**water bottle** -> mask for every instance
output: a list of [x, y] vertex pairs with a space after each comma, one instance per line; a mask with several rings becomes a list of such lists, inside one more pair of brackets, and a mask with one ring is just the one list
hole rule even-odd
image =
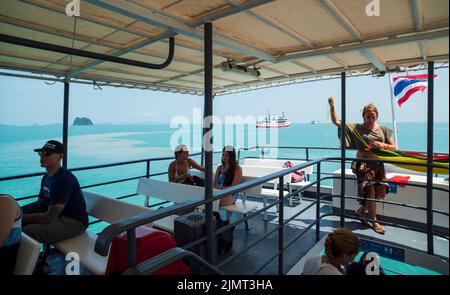
[[223, 188], [223, 184], [225, 180], [225, 175], [222, 173], [220, 173], [218, 177], [218, 181], [219, 189], [222, 189]]

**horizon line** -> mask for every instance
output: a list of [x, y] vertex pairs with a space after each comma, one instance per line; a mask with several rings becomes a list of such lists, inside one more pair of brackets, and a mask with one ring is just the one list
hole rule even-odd
[[[96, 126], [115, 125], [115, 126], [122, 125], [120, 126], [129, 125], [170, 125], [170, 122], [144, 122], [146, 123], [133, 122], [125, 123], [127, 122], [116, 123], [106, 122], [97, 123], [92, 125], [85, 125], [88, 126]], [[15, 127], [20, 127], [45, 126], [58, 125], [62, 126], [64, 123], [48, 123], [40, 124], [42, 123], [24, 124], [25, 125], [19, 124], [8, 124], [0, 123], [0, 126]], [[309, 124], [314, 125], [309, 121], [291, 121], [292, 124]], [[427, 123], [427, 121], [406, 121], [402, 122], [397, 122], [398, 124], [409, 123]], [[322, 122], [320, 121], [313, 124], [332, 124], [332, 122]], [[449, 123], [449, 121], [436, 121], [433, 123]], [[378, 122], [381, 124], [390, 124], [393, 122]], [[82, 124], [76, 127], [84, 127]], [[74, 125], [69, 125], [69, 127], [75, 127]], [[198, 124], [192, 124], [195, 125], [200, 125]]]

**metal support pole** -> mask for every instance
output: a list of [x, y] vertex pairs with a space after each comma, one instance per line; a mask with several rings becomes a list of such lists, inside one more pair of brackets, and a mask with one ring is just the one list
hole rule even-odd
[[[204, 94], [205, 92], [204, 101], [203, 139], [203, 144], [205, 159], [205, 197], [207, 201], [213, 198], [213, 157], [212, 134], [213, 94], [213, 46], [212, 42], [213, 34], [213, 28], [212, 23], [204, 23], [204, 64], [205, 68], [204, 75]], [[206, 228], [207, 240], [206, 244], [207, 248], [207, 261], [214, 265], [216, 250], [216, 245], [214, 237], [214, 231], [215, 229], [213, 215], [213, 205], [212, 202], [206, 204], [205, 208], [206, 220]], [[206, 137], [211, 134], [211, 141]]]
[[340, 227], [344, 227], [345, 200], [345, 162], [344, 158], [346, 157], [345, 145], [346, 125], [346, 73], [342, 71], [341, 76], [341, 192], [340, 209], [341, 207], [340, 216]]
[[146, 163], [146, 178], [149, 178], [150, 176], [150, 163], [149, 159]]
[[135, 228], [134, 228], [127, 230], [127, 234], [128, 254], [128, 266], [131, 267], [135, 266], [137, 264], [137, 260], [136, 253], [137, 255], [136, 246], [136, 235]]
[[321, 162], [317, 163], [317, 175], [316, 194], [316, 222], [317, 220], [316, 227], [316, 242], [318, 242], [320, 238], [320, 218], [319, 220], [320, 214], [320, 189], [321, 189], [320, 185], [321, 171]]
[[[201, 166], [205, 167], [205, 151], [203, 143], [201, 146]], [[204, 138], [205, 134], [206, 133], [204, 124], [205, 124], [204, 120], [203, 119], [202, 128], [202, 139]], [[205, 110], [207, 106], [206, 105], [206, 100], [204, 100], [203, 116], [205, 119], [204, 113], [205, 115]]]
[[279, 180], [279, 189], [278, 187], [279, 193], [279, 200], [281, 201], [279, 204], [279, 232], [278, 249], [280, 253], [279, 252], [278, 261], [278, 273], [279, 275], [283, 275], [283, 271], [284, 265], [283, 258], [284, 236], [284, 205], [283, 196], [284, 198], [283, 189], [284, 185], [283, 181], [283, 177], [280, 177]]
[[[309, 148], [307, 147], [305, 151], [306, 153], [306, 161], [309, 161]], [[310, 181], [310, 176], [308, 173], [306, 176], [307, 181]]]
[[427, 195], [427, 250], [428, 254], [433, 255], [434, 253], [433, 228], [433, 189], [432, 191], [433, 177], [432, 165], [433, 163], [433, 132], [434, 110], [434, 62], [428, 62], [428, 88], [427, 111]]
[[63, 163], [63, 167], [67, 169], [68, 161], [68, 135], [69, 113], [69, 93], [70, 85], [68, 81], [64, 81], [64, 92], [63, 113], [63, 143], [65, 151], [64, 152]]

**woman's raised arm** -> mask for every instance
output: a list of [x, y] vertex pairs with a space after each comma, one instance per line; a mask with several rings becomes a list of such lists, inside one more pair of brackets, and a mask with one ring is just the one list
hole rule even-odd
[[341, 127], [341, 122], [337, 117], [335, 110], [334, 103], [334, 99], [333, 97], [329, 97], [328, 102], [330, 107], [330, 111], [331, 119], [333, 124], [339, 127]]

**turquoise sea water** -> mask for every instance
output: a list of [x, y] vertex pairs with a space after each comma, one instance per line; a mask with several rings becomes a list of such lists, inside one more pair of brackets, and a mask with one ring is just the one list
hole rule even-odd
[[[174, 156], [169, 142], [176, 131], [180, 134], [180, 129], [161, 124], [162, 125], [119, 125], [73, 126], [69, 127], [69, 168], [79, 167], [150, 158]], [[33, 149], [41, 146], [49, 139], [62, 140], [62, 125], [32, 126], [0, 126], [0, 177], [39, 172], [43, 171], [39, 164], [39, 159]], [[293, 124], [290, 128], [278, 129], [276, 141], [270, 143], [268, 129], [266, 144], [281, 146], [297, 146], [338, 147], [337, 130], [332, 124], [320, 123], [318, 124]], [[86, 185], [130, 177], [145, 175], [146, 169], [145, 163], [131, 165], [76, 172], [81, 185]], [[404, 150], [426, 151], [426, 123], [399, 123], [399, 147]], [[19, 197], [37, 194], [41, 176], [27, 179], [6, 181], [0, 181], [0, 192]], [[134, 193], [136, 186], [136, 180], [116, 184], [91, 188], [92, 192], [98, 192], [112, 197], [116, 197]], [[434, 123], [434, 151], [448, 153], [449, 149], [448, 133], [449, 123]], [[237, 128], [221, 127], [221, 136], [215, 135], [215, 148], [219, 150], [226, 144], [236, 145]], [[288, 158], [306, 158], [305, 151], [288, 149], [286, 150], [276, 150], [266, 151], [266, 158], [272, 155]], [[201, 128], [191, 126], [190, 136], [184, 137], [184, 142], [193, 147], [193, 152], [200, 150], [199, 136]], [[244, 140], [239, 146], [254, 146], [256, 142], [255, 129], [245, 127], [242, 136]], [[339, 156], [341, 151], [314, 150], [309, 152], [309, 159], [327, 156]], [[151, 163], [151, 173], [165, 172], [170, 161]], [[323, 171], [331, 172], [339, 168], [338, 164], [329, 164], [324, 166]], [[258, 156], [258, 151], [244, 152], [240, 156]], [[220, 162], [220, 152], [214, 156], [214, 163]], [[347, 156], [353, 156], [355, 152], [349, 151]], [[194, 158], [200, 163], [200, 156]], [[158, 179], [164, 179], [168, 176], [164, 175]], [[137, 196], [135, 202], [142, 197]], [[183, 135], [190, 135], [184, 131]]]
[[[200, 126], [190, 126], [190, 130], [180, 131], [179, 127], [171, 128], [169, 124], [162, 125], [117, 125], [71, 126], [69, 130], [69, 168], [81, 167], [142, 159], [173, 156], [170, 142], [173, 135], [180, 134], [186, 136], [181, 140], [190, 146], [192, 152], [200, 151], [200, 138], [201, 130]], [[9, 176], [40, 172], [45, 170], [39, 166], [39, 158], [33, 149], [40, 147], [49, 139], [62, 140], [62, 125], [30, 126], [0, 126], [0, 178]], [[321, 122], [320, 124], [294, 124], [289, 128], [276, 130], [278, 135], [270, 137], [271, 130], [264, 130], [267, 141], [260, 141], [260, 145], [291, 146], [338, 147], [336, 126]], [[146, 163], [138, 163], [129, 165], [74, 172], [82, 186], [146, 175]], [[214, 163], [219, 164], [222, 146], [230, 144], [236, 147], [256, 146], [256, 139], [263, 139], [262, 133], [256, 136], [257, 130], [241, 126], [215, 126], [216, 130], [214, 142], [215, 150], [220, 151], [214, 155]], [[398, 125], [400, 148], [404, 150], [426, 151], [426, 123], [404, 123]], [[39, 191], [41, 176], [0, 182], [0, 193], [7, 193], [17, 198], [36, 195]], [[128, 181], [88, 188], [89, 191], [115, 198], [136, 193], [137, 180]], [[449, 123], [436, 123], [434, 131], [434, 151], [448, 153], [449, 149], [448, 133]], [[285, 149], [265, 151], [266, 157], [294, 158], [306, 158], [305, 150]], [[323, 157], [340, 157], [340, 150], [310, 150], [309, 159]], [[165, 172], [171, 160], [151, 162], [150, 174]], [[324, 163], [321, 172], [332, 172], [340, 167], [340, 163]], [[144, 196], [138, 195], [125, 200], [140, 205], [144, 204]], [[90, 226], [90, 231], [99, 232], [108, 224], [101, 222]], [[259, 156], [260, 151], [243, 151], [240, 156]], [[35, 200], [33, 199], [19, 201], [20, 205], [25, 205]], [[168, 179], [166, 174], [154, 178], [162, 180]], [[331, 180], [324, 180], [321, 185], [331, 185]], [[161, 201], [153, 198], [150, 203], [155, 204]], [[348, 151], [348, 156], [354, 156], [356, 152]], [[200, 163], [200, 156], [195, 156], [195, 160]], [[244, 130], [240, 134], [238, 130]]]

